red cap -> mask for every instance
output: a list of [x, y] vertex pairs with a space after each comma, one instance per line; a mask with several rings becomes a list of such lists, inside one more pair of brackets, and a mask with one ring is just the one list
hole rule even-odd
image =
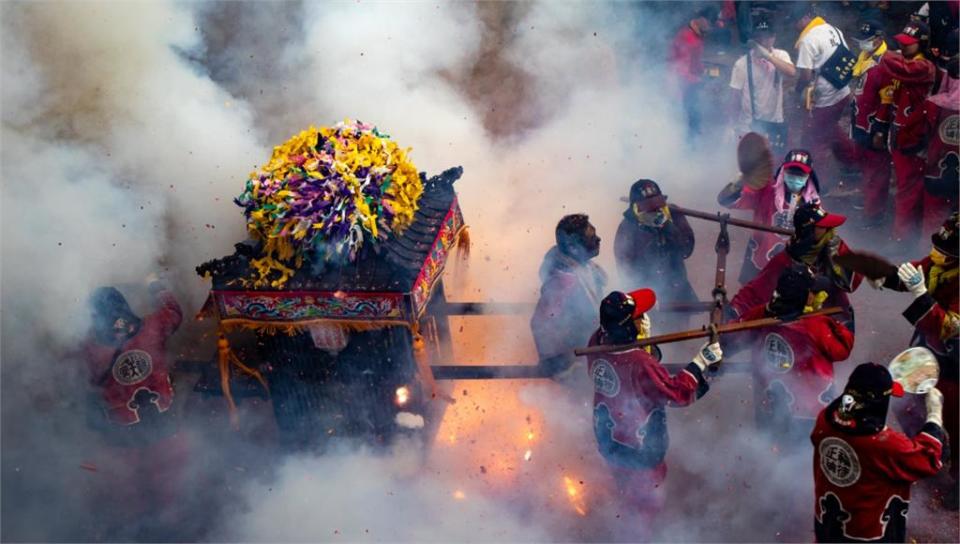
[[930, 32], [927, 25], [918, 21], [910, 21], [904, 28], [901, 33], [895, 34], [894, 39], [901, 45], [905, 46], [928, 41]]
[[634, 302], [633, 318], [636, 319], [654, 307], [656, 303], [656, 293], [651, 289], [646, 288], [637, 290], [628, 293], [628, 295]]
[[811, 167], [805, 164], [797, 162], [790, 162], [783, 165], [784, 169], [793, 168], [801, 169], [804, 173], [808, 174], [812, 171]]
[[904, 397], [904, 390], [902, 385], [898, 381], [894, 381], [892, 385], [891, 395], [895, 397]]
[[844, 224], [847, 218], [842, 215], [830, 213], [826, 213], [822, 218], [818, 220], [815, 224], [817, 227], [830, 228], [834, 228]]
[[783, 169], [792, 168], [796, 168], [801, 170], [808, 175], [812, 172], [812, 157], [808, 151], [801, 149], [793, 149], [788, 152], [782, 165]]

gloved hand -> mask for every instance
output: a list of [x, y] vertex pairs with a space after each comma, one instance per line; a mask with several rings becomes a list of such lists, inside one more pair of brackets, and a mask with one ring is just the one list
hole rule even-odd
[[649, 337], [652, 329], [651, 321], [648, 314], [644, 313], [642, 317], [637, 324], [638, 330], [638, 338], [645, 338]]
[[927, 415], [926, 420], [927, 422], [934, 423], [942, 427], [943, 425], [943, 418], [942, 414], [943, 406], [943, 395], [935, 386], [925, 395], [925, 402]]
[[700, 349], [693, 359], [692, 362], [698, 366], [704, 372], [708, 366], [715, 365], [721, 361], [723, 356], [722, 350], [719, 342], [712, 343], [707, 341]]
[[924, 280], [922, 266], [916, 267], [912, 264], [907, 262], [900, 265], [898, 269], [898, 276], [908, 290], [913, 294], [914, 298], [918, 298], [924, 295], [927, 291]]

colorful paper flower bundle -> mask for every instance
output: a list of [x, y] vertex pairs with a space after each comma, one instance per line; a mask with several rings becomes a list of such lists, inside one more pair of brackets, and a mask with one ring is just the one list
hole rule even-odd
[[403, 149], [372, 125], [347, 120], [330, 127], [308, 128], [274, 149], [269, 163], [260, 170], [252, 173], [244, 191], [234, 202], [243, 208], [249, 234], [262, 243], [261, 257], [250, 262], [258, 273], [253, 285], [280, 288], [305, 261], [353, 262], [364, 244], [378, 245], [392, 234], [399, 236], [412, 222], [424, 188], [417, 169], [407, 156], [409, 149]]

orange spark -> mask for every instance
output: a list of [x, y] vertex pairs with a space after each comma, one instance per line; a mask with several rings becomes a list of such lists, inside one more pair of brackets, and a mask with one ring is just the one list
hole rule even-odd
[[586, 516], [587, 510], [584, 498], [580, 490], [577, 489], [575, 481], [568, 476], [564, 476], [564, 484], [569, 502], [577, 513], [582, 516]]

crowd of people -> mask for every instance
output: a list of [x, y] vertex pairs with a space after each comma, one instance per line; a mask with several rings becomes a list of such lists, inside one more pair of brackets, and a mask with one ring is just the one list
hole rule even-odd
[[[741, 176], [718, 193], [719, 205], [753, 212], [753, 222], [792, 231], [790, 236], [758, 229], [751, 237], [741, 270], [740, 287], [724, 307], [724, 321], [746, 323], [773, 317], [778, 321], [745, 333], [712, 338], [697, 351], [687, 367], [673, 376], [658, 361], [658, 352], [638, 341], [652, 335], [649, 314], [656, 305], [698, 301], [687, 277], [686, 263], [696, 241], [685, 216], [669, 206], [659, 184], [646, 178], [635, 182], [613, 244], [619, 277], [639, 290], [601, 295], [606, 276], [592, 260], [599, 252], [599, 238], [585, 214], [562, 219], [549, 259], [565, 254], [566, 267], [548, 267], [532, 324], [539, 354], [557, 376], [580, 370], [570, 346], [590, 344], [586, 365], [594, 390], [594, 428], [598, 447], [620, 487], [621, 495], [635, 506], [641, 523], [654, 518], [662, 507], [668, 441], [666, 406], [687, 406], [708, 392], [710, 368], [731, 352], [750, 351], [758, 427], [781, 449], [797, 451], [813, 446], [815, 534], [818, 541], [904, 541], [911, 483], [938, 473], [949, 459], [949, 485], [937, 493], [944, 509], [957, 510], [958, 424], [957, 372], [960, 331], [958, 176], [958, 67], [957, 2], [927, 6], [902, 24], [889, 43], [882, 23], [870, 17], [859, 23], [855, 55], [840, 29], [826, 21], [810, 3], [796, 11], [796, 65], [787, 50], [777, 48], [773, 22], [763, 10], [748, 19], [747, 51], [733, 66], [730, 82]], [[910, 345], [927, 348], [939, 364], [939, 385], [924, 395], [905, 393], [886, 366], [867, 361], [857, 366], [838, 395], [832, 365], [850, 358], [855, 338], [855, 312], [848, 295], [864, 283], [874, 288], [908, 292], [915, 298], [902, 314], [915, 332]], [[677, 33], [670, 54], [692, 139], [703, 130], [701, 114], [704, 36], [722, 23], [721, 10], [708, 4]], [[866, 228], [891, 228], [884, 252], [897, 260], [916, 249], [921, 230], [932, 237], [928, 256], [878, 268], [863, 264], [875, 256], [849, 248], [838, 231], [848, 218], [826, 211], [826, 200], [857, 195]], [[784, 113], [785, 80], [796, 78], [796, 104], [804, 110], [800, 126], [790, 126]], [[891, 180], [895, 180], [893, 223], [886, 221]], [[887, 425], [891, 405], [902, 432]], [[937, 15], [936, 31], [928, 20], [947, 7], [947, 16]], [[839, 310], [828, 315], [817, 312], [825, 307]], [[563, 342], [550, 342], [542, 329]], [[784, 158], [774, 170], [774, 154]]]
[[[837, 230], [847, 218], [827, 212], [815, 201], [798, 204], [792, 219], [794, 234], [732, 298], [724, 313], [728, 322], [748, 323], [772, 317], [778, 320], [748, 332], [711, 339], [696, 352], [685, 369], [671, 376], [650, 346], [637, 345], [638, 340], [652, 336], [649, 313], [657, 305], [657, 293], [645, 287], [628, 293], [613, 291], [598, 301], [607, 277], [593, 260], [599, 249], [599, 237], [585, 215], [567, 216], [558, 225], [557, 242], [545, 259], [541, 298], [531, 322], [544, 369], [561, 380], [571, 371], [584, 372], [572, 353], [572, 345], [608, 346], [587, 356], [586, 367], [594, 388], [594, 427], [598, 448], [615, 476], [622, 497], [636, 507], [639, 527], [648, 527], [663, 507], [668, 439], [666, 406], [688, 406], [709, 390], [708, 368], [722, 361], [725, 352], [749, 350], [758, 427], [780, 450], [799, 451], [813, 440], [816, 505], [815, 531], [819, 541], [904, 541], [911, 483], [938, 473], [949, 455], [950, 485], [939, 493], [944, 508], [957, 509], [958, 408], [957, 385], [960, 292], [958, 288], [960, 215], [954, 211], [932, 235], [929, 256], [903, 263], [885, 275], [856, 272], [844, 256], [859, 255], [842, 241]], [[869, 361], [857, 366], [840, 395], [836, 395], [833, 364], [849, 359], [855, 339], [854, 312], [848, 295], [864, 282], [875, 288], [910, 292], [915, 299], [902, 313], [915, 332], [911, 345], [929, 348], [939, 365], [939, 385], [924, 395], [905, 395], [886, 367]], [[675, 280], [666, 283], [665, 298], [675, 297], [677, 283], [688, 289], [683, 261], [694, 241], [684, 235], [679, 214], [671, 214], [654, 182], [644, 179], [635, 183], [627, 218], [633, 230], [652, 230], [645, 239], [621, 225], [616, 238], [618, 270], [629, 279], [640, 269], [649, 274], [662, 270]], [[903, 432], [892, 430], [886, 422], [891, 401]], [[825, 307], [841, 309], [832, 315], [814, 313]], [[655, 198], [660, 207], [642, 204], [648, 198]], [[639, 245], [648, 252], [623, 251]], [[673, 269], [660, 268], [675, 258]]]
[[[701, 96], [708, 77], [704, 65], [709, 33], [725, 24], [738, 24], [746, 53], [734, 62], [729, 80], [731, 125], [737, 138], [753, 131], [767, 137], [775, 154], [781, 155], [791, 146], [801, 148], [816, 158], [823, 186], [816, 187], [823, 197], [852, 198], [861, 213], [860, 222], [864, 227], [884, 230], [901, 251], [906, 251], [919, 240], [921, 232], [930, 232], [957, 203], [957, 115], [960, 102], [958, 72], [957, 2], [928, 2], [903, 21], [892, 20], [879, 9], [862, 10], [852, 37], [830, 22], [815, 3], [776, 4], [756, 2], [722, 2], [722, 8], [707, 4], [676, 34], [670, 49], [668, 64], [687, 118], [691, 141], [703, 131], [703, 111], [708, 105]], [[796, 32], [791, 50], [777, 47], [777, 29], [788, 28], [791, 21]], [[888, 221], [887, 207], [893, 181], [893, 221]], [[888, 35], [890, 26], [899, 30]], [[716, 100], [708, 106], [717, 110]]]

